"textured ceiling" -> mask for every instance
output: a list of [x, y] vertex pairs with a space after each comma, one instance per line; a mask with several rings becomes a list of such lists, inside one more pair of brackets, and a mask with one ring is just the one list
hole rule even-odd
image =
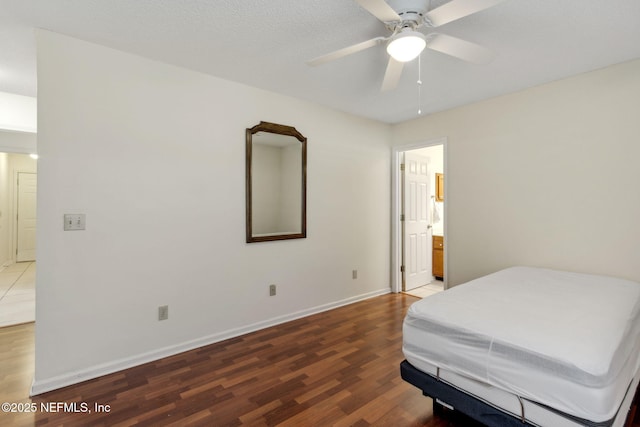
[[[32, 28], [38, 27], [261, 88], [309, 100], [358, 115], [390, 123], [405, 121], [418, 116], [417, 61], [407, 64], [397, 89], [383, 93], [379, 91], [388, 59], [383, 45], [316, 67], [307, 66], [306, 61], [337, 49], [378, 36], [388, 35], [384, 25], [352, 0], [0, 0], [0, 91], [36, 96], [35, 46]], [[640, 0], [507, 0], [499, 5], [439, 27], [439, 32], [471, 41], [493, 50], [497, 57], [489, 65], [474, 65], [427, 49], [422, 56], [422, 115], [439, 111], [640, 57]], [[432, 8], [442, 4], [444, 0], [433, 0]]]

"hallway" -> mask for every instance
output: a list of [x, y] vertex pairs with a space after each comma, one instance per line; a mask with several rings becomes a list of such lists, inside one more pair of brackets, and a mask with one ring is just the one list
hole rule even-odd
[[20, 262], [9, 266], [0, 272], [0, 327], [2, 327], [35, 321], [35, 280], [36, 262]]

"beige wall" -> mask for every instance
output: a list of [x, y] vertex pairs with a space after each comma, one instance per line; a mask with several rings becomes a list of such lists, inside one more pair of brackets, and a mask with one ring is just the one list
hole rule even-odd
[[393, 145], [442, 137], [448, 137], [447, 184], [448, 188], [447, 235], [449, 284], [454, 285], [508, 266], [521, 264], [605, 274], [640, 280], [640, 59], [422, 118], [395, 126], [393, 130]]
[[[308, 102], [249, 87], [41, 30], [38, 34], [38, 241], [36, 358], [34, 392], [40, 392], [367, 297], [389, 292], [390, 178], [389, 152], [390, 126], [325, 108]], [[245, 130], [262, 120], [293, 126], [308, 139], [308, 235], [307, 239], [245, 244]], [[86, 231], [63, 232], [63, 213], [86, 213]], [[156, 309], [169, 304], [169, 320], [158, 322]], [[277, 284], [277, 296], [269, 297], [269, 284]], [[358, 269], [358, 280], [352, 279], [352, 269]]]
[[[640, 237], [639, 145], [640, 60], [393, 126], [366, 120], [301, 101], [43, 31], [38, 33], [39, 124], [38, 283], [35, 392], [51, 389], [389, 290], [390, 206], [390, 142], [398, 145], [447, 137], [447, 237], [450, 285], [517, 263], [616, 275], [639, 280]], [[308, 239], [247, 245], [244, 241], [244, 130], [262, 120], [294, 126], [308, 138]], [[73, 233], [61, 231], [63, 213], [86, 213], [87, 231]], [[157, 306], [170, 305], [170, 320], [157, 322]], [[278, 283], [278, 296], [268, 297], [268, 284]], [[351, 270], [358, 269], [358, 281], [351, 278]]]

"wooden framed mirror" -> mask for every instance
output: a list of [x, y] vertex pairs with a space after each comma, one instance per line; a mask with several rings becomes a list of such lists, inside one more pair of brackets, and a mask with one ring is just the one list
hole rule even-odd
[[246, 243], [306, 238], [306, 175], [307, 139], [293, 127], [261, 121], [258, 125], [246, 129]]

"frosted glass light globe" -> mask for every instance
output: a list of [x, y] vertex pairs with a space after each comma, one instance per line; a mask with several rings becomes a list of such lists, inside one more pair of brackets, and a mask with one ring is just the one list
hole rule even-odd
[[387, 51], [391, 57], [400, 62], [407, 62], [416, 58], [424, 49], [426, 45], [425, 37], [422, 33], [409, 29], [408, 30], [404, 30], [395, 37], [387, 46]]

